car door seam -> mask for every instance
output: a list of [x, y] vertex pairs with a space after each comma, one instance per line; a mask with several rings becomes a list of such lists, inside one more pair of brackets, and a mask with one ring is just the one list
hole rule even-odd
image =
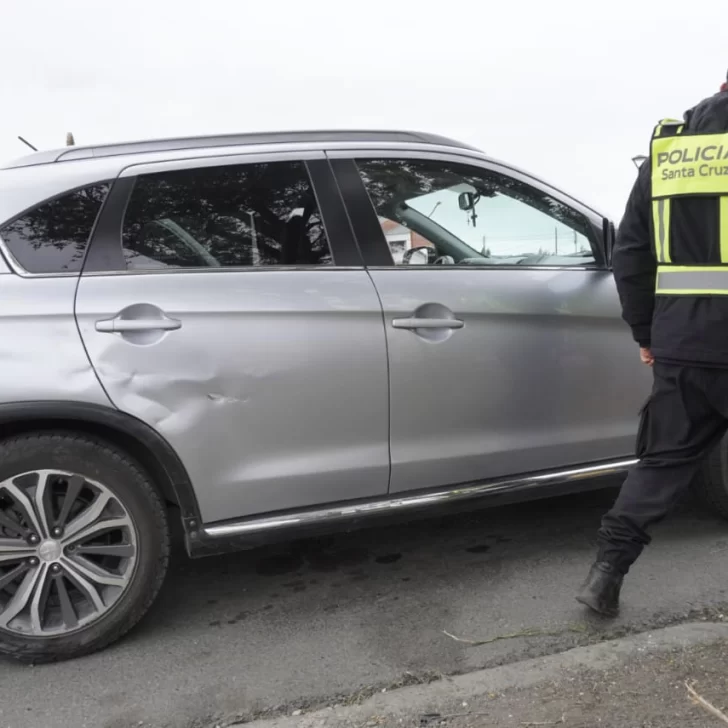
[[382, 332], [384, 339], [387, 380], [387, 448], [389, 465], [388, 466], [388, 474], [387, 493], [390, 494], [392, 474], [392, 443], [391, 439], [392, 423], [391, 396], [391, 380], [390, 363], [389, 340], [387, 329], [386, 316], [384, 309], [384, 305], [377, 287], [369, 270], [365, 269], [366, 274], [371, 283], [380, 306], [380, 311], [382, 322]]

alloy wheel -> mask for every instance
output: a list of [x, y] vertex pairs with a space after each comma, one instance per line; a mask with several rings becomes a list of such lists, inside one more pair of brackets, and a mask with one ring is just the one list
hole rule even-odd
[[24, 473], [0, 482], [0, 628], [23, 636], [42, 637], [64, 635], [88, 626], [108, 612], [129, 587], [135, 570], [138, 550], [136, 528], [126, 508], [106, 486], [78, 474], [53, 470], [44, 470]]

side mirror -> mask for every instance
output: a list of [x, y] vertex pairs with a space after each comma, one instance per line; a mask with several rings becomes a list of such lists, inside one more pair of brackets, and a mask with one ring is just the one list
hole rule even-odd
[[438, 256], [435, 250], [427, 246], [420, 246], [405, 251], [403, 256], [402, 263], [404, 265], [428, 265], [431, 261], [431, 257], [433, 260]]
[[603, 236], [604, 248], [605, 262], [608, 269], [611, 269], [612, 265], [612, 257], [614, 245], [616, 237], [616, 230], [613, 222], [605, 218], [603, 221]]

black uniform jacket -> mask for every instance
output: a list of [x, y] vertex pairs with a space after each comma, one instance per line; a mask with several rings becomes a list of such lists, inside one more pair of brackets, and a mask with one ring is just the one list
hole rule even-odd
[[[690, 365], [728, 367], [728, 296], [654, 296], [657, 260], [654, 248], [651, 200], [651, 163], [647, 159], [642, 165], [626, 206], [625, 214], [619, 228], [613, 254], [613, 270], [625, 320], [631, 327], [634, 339], [641, 346], [651, 348], [653, 355], [659, 360]], [[670, 220], [670, 251], [672, 263], [676, 265], [720, 265], [719, 204], [716, 198], [673, 199]], [[685, 134], [728, 132], [728, 92], [721, 92], [705, 100], [685, 113]]]

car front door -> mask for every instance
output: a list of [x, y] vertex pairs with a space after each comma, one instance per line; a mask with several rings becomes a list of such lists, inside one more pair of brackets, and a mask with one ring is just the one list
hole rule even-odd
[[329, 153], [384, 309], [389, 358], [391, 422], [391, 493], [565, 469], [631, 456], [639, 407], [649, 389], [649, 371], [638, 363], [635, 347], [622, 320], [612, 275], [606, 266], [599, 217], [571, 199], [525, 175], [478, 158], [423, 152], [366, 151], [357, 154]]
[[246, 155], [129, 166], [113, 186], [92, 240], [77, 292], [76, 315], [81, 334], [99, 378], [115, 406], [156, 428], [179, 454], [195, 486], [203, 520], [208, 523], [321, 504], [386, 494], [389, 476], [387, 362], [381, 307], [371, 280], [363, 265], [324, 153]]

